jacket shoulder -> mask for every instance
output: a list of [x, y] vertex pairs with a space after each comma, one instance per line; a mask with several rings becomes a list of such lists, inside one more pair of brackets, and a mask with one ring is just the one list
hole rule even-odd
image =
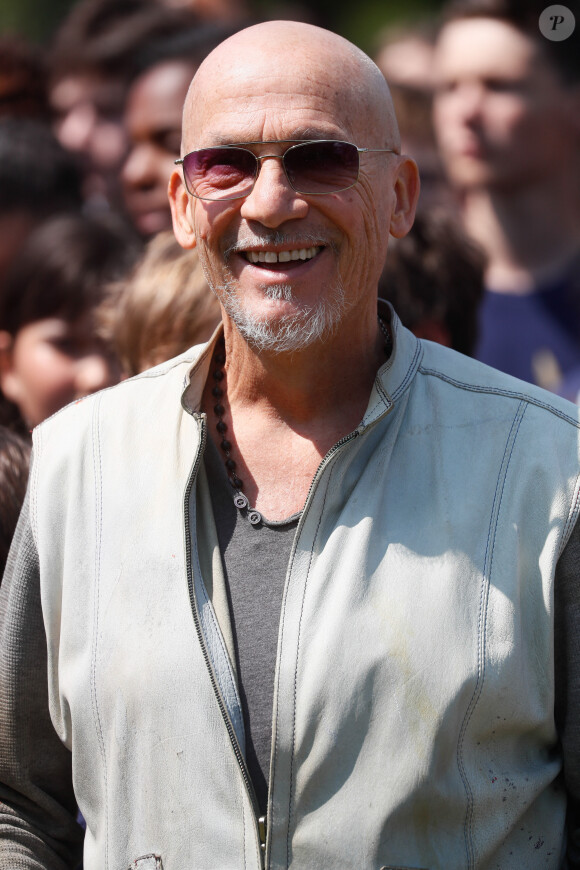
[[423, 376], [436, 378], [453, 389], [462, 390], [476, 394], [496, 395], [500, 399], [504, 398], [526, 403], [533, 407], [566, 420], [575, 427], [580, 427], [580, 408], [570, 401], [537, 386], [523, 381], [455, 351], [432, 342], [423, 340], [423, 355], [417, 371]]
[[137, 423], [139, 418], [149, 416], [151, 404], [166, 406], [180, 406], [182, 395], [190, 384], [190, 372], [203, 355], [206, 345], [198, 345], [170, 360], [110, 387], [74, 401], [57, 412], [33, 430], [33, 440], [37, 442], [65, 436], [70, 433], [77, 437], [90, 428], [96, 411], [104, 418], [115, 415], [115, 424], [119, 425], [125, 420]]

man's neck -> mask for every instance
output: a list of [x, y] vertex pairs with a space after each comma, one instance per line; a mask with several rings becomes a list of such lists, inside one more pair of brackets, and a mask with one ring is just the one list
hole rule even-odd
[[[227, 427], [226, 436], [231, 445], [231, 455], [236, 464], [236, 473], [244, 482], [244, 492], [251, 504], [271, 520], [282, 519], [302, 509], [310, 485], [322, 458], [337, 441], [356, 429], [366, 410], [377, 370], [386, 359], [384, 338], [379, 329], [376, 314], [345, 333], [344, 327], [327, 341], [294, 353], [257, 353], [249, 347], [232, 324], [225, 320], [225, 355], [224, 376], [219, 382], [222, 391], [223, 419]], [[213, 407], [216, 401], [211, 395], [213, 365], [204, 392], [202, 405], [212, 423], [216, 422]], [[208, 429], [219, 447], [221, 439], [214, 424]]]
[[266, 351], [257, 352], [248, 345], [234, 326], [225, 321], [226, 366], [228, 383], [228, 400], [233, 407], [248, 408], [267, 417], [274, 417], [292, 427], [307, 427], [319, 418], [329, 421], [336, 417], [344, 422], [349, 416], [349, 407], [359, 423], [366, 406], [377, 370], [384, 360], [384, 339], [378, 328], [376, 313], [351, 329], [342, 324], [339, 331], [325, 340], [294, 352], [275, 353]]
[[538, 184], [521, 190], [513, 189], [504, 191], [481, 188], [466, 192], [463, 204], [463, 217], [466, 231], [483, 249], [487, 257], [486, 284], [499, 292], [526, 293], [556, 277], [580, 249], [580, 226], [577, 202], [570, 195], [570, 188], [566, 191], [553, 184]]

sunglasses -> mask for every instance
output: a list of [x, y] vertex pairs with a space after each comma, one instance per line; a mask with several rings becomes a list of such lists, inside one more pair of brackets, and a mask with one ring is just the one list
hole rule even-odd
[[[193, 151], [174, 162], [183, 166], [184, 180], [188, 192], [196, 198], [213, 201], [231, 200], [248, 196], [252, 191], [260, 170], [261, 162], [266, 159], [281, 159], [288, 182], [294, 191], [303, 195], [320, 195], [341, 192], [354, 186], [359, 179], [360, 154], [370, 152], [397, 153], [392, 149], [359, 148], [349, 142], [330, 140], [301, 141], [297, 140], [269, 140], [264, 142], [251, 142], [244, 145], [228, 145], [211, 147]], [[268, 154], [257, 156], [246, 146], [294, 142], [282, 155]]]

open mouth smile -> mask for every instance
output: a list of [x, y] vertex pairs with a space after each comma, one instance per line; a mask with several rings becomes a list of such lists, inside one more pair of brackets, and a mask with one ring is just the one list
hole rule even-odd
[[277, 251], [269, 250], [249, 250], [242, 252], [242, 256], [251, 264], [263, 264], [268, 265], [301, 261], [302, 262], [313, 259], [319, 252], [323, 250], [323, 246], [313, 246], [306, 248], [297, 248], [290, 250]]

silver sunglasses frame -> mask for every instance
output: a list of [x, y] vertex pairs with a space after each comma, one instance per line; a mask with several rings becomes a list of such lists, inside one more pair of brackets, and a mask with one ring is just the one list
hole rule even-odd
[[[304, 196], [320, 196], [343, 192], [353, 187], [358, 183], [360, 172], [360, 158], [355, 180], [350, 184], [342, 188], [310, 193], [296, 189], [288, 176], [284, 160], [287, 153], [295, 148], [306, 145], [321, 143], [334, 143], [348, 145], [356, 149], [357, 153], [399, 153], [396, 149], [374, 148], [361, 148], [345, 140], [323, 139], [304, 140], [296, 139], [286, 140], [268, 140], [239, 143], [229, 143], [224, 145], [206, 146], [196, 149], [173, 162], [183, 167], [184, 161], [190, 154], [208, 149], [224, 149], [235, 148], [247, 151], [256, 159], [256, 171], [252, 185], [247, 191], [241, 194], [216, 198], [198, 195], [189, 189], [185, 172], [183, 172], [185, 187], [190, 195], [201, 200], [215, 202], [222, 202], [245, 198], [250, 195], [258, 178], [262, 161], [266, 159], [281, 159], [287, 181], [294, 192]], [[255, 155], [249, 146], [267, 145], [270, 144], [290, 144], [283, 154], [273, 154]]]

